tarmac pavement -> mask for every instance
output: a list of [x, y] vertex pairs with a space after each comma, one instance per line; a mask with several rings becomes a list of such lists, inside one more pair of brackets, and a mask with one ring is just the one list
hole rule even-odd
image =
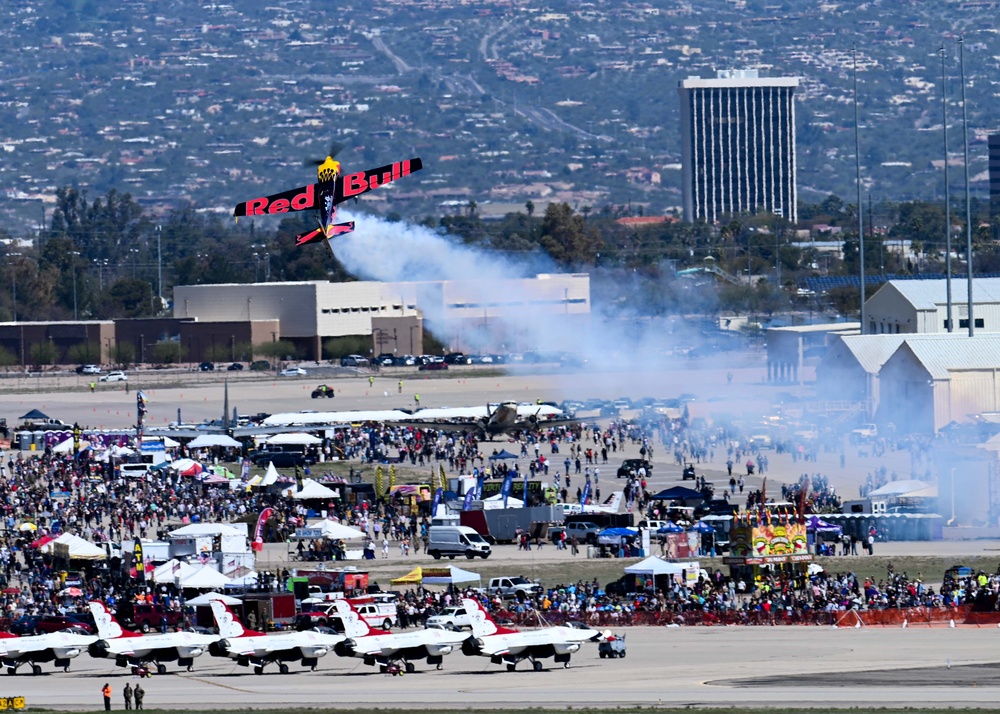
[[[416, 673], [399, 677], [385, 675], [355, 659], [341, 659], [333, 653], [321, 659], [315, 673], [291, 664], [292, 673], [280, 676], [272, 665], [262, 676], [227, 661], [205, 655], [195, 660], [192, 674], [168, 664], [169, 673], [141, 680], [146, 708], [186, 709], [331, 707], [348, 709], [361, 707], [466, 709], [470, 707], [529, 708], [656, 706], [852, 707], [957, 706], [995, 708], [1000, 690], [997, 628], [924, 628], [732, 627], [616, 628], [616, 634], [626, 634], [627, 658], [599, 660], [596, 645], [587, 644], [566, 669], [545, 659], [546, 670], [534, 673], [523, 661], [514, 673], [483, 658], [454, 653], [446, 657], [442, 672], [419, 661]], [[127, 681], [135, 685], [138, 679], [109, 661], [94, 660], [85, 654], [74, 660], [68, 674], [45, 665], [45, 675], [6, 677], [6, 694], [26, 696], [28, 706], [61, 709], [99, 709], [103, 683], [112, 683], [114, 709], [122, 709], [121, 691]]]

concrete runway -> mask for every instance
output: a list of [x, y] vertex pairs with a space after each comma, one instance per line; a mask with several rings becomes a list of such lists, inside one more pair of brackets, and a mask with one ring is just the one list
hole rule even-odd
[[[873, 629], [799, 627], [625, 628], [628, 651], [626, 659], [599, 660], [596, 645], [587, 645], [564, 670], [560, 665], [535, 674], [522, 663], [513, 674], [483, 658], [454, 653], [446, 658], [441, 672], [419, 662], [416, 673], [399, 677], [386, 676], [354, 659], [342, 659], [333, 654], [321, 659], [316, 673], [292, 665], [291, 674], [281, 675], [273, 668], [262, 676], [207, 654], [195, 660], [194, 673], [184, 673], [169, 665], [170, 673], [142, 680], [146, 708], [335, 707], [435, 708], [456, 709], [472, 706], [540, 708], [646, 706], [864, 707], [949, 706], [995, 708], [1000, 692], [1000, 666], [997, 645], [1000, 634], [995, 628]], [[122, 709], [121, 688], [139, 680], [108, 661], [93, 660], [85, 654], [73, 661], [70, 673], [54, 672], [5, 678], [5, 695], [25, 695], [29, 707], [99, 709], [101, 685], [109, 681], [114, 689], [114, 708]]]

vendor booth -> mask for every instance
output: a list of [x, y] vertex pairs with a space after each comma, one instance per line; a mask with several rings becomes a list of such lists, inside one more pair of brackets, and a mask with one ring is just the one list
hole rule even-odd
[[459, 585], [475, 583], [481, 584], [481, 575], [473, 572], [464, 570], [455, 566], [431, 567], [418, 567], [407, 574], [392, 580], [391, 584], [395, 586], [404, 585]]
[[757, 580], [764, 570], [803, 573], [814, 557], [808, 552], [806, 525], [787, 515], [749, 514], [734, 520], [730, 533], [730, 555], [724, 558], [723, 562], [730, 566], [731, 576], [737, 578]]

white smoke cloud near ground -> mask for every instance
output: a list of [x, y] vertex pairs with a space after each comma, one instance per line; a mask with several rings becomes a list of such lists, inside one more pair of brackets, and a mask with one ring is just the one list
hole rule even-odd
[[[336, 238], [332, 244], [334, 253], [347, 270], [360, 278], [385, 282], [406, 282], [446, 280], [476, 281], [476, 302], [487, 303], [510, 298], [497, 292], [507, 289], [500, 281], [512, 278], [529, 278], [541, 273], [564, 273], [549, 257], [535, 254], [517, 258], [463, 244], [458, 238], [422, 226], [389, 221], [370, 215], [359, 214], [348, 217], [356, 221], [356, 231]], [[489, 353], [532, 350], [567, 353], [593, 371], [629, 373], [650, 370], [650, 357], [666, 354], [675, 344], [698, 344], [702, 339], [688, 331], [682, 336], [664, 329], [665, 320], [651, 322], [629, 317], [638, 312], [637, 297], [624, 305], [615, 306], [613, 315], [599, 314], [592, 305], [589, 329], [556, 313], [526, 309], [517, 313], [516, 319], [490, 316], [487, 327], [463, 333], [463, 341], [474, 351]], [[435, 314], [434, 307], [441, 301], [427, 300], [421, 307], [429, 330], [433, 332], [444, 327], [444, 314]], [[616, 380], [608, 376], [599, 378], [608, 392], [625, 394], [629, 385], [634, 386], [631, 378]], [[518, 334], [518, 350], [507, 344], [512, 333]]]

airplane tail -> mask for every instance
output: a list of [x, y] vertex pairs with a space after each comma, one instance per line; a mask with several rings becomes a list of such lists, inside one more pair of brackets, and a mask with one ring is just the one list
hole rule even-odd
[[216, 623], [219, 629], [219, 633], [222, 638], [236, 638], [250, 636], [257, 636], [264, 635], [264, 633], [246, 628], [232, 610], [220, 600], [212, 600], [210, 604]]
[[497, 634], [508, 634], [516, 631], [510, 629], [501, 627], [494, 621], [492, 617], [478, 601], [470, 598], [465, 598], [462, 602], [467, 612], [470, 616], [472, 624], [472, 633], [475, 638]]
[[343, 624], [344, 630], [344, 635], [348, 638], [366, 637], [372, 634], [372, 630], [359, 614], [352, 604], [343, 599], [333, 601], [337, 612]]
[[141, 637], [140, 633], [132, 632], [124, 629], [117, 620], [102, 602], [96, 601], [90, 601], [89, 606], [96, 625], [99, 637], [104, 640], [116, 639], [126, 637]]
[[295, 242], [296, 247], [310, 243], [317, 242], [325, 238], [321, 229], [318, 228], [308, 232], [296, 235]]

